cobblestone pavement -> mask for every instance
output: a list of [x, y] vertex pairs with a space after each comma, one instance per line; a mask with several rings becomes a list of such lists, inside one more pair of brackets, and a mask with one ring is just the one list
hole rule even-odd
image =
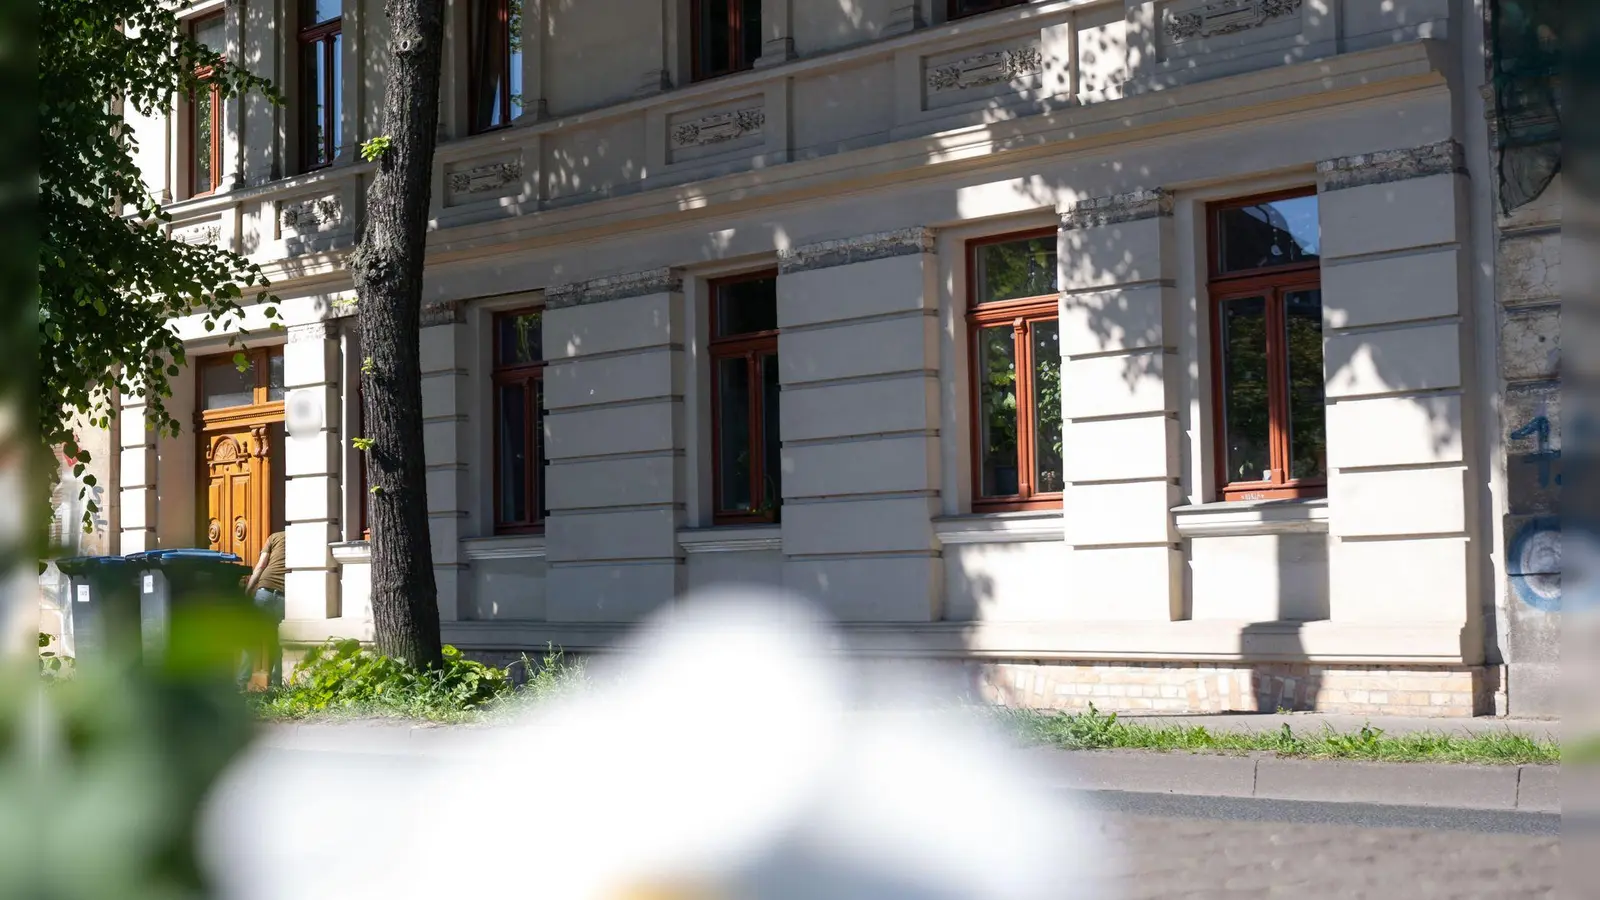
[[1456, 900], [1460, 898], [1556, 898], [1561, 877], [1559, 835], [1496, 834], [1423, 828], [1365, 827], [1361, 825], [1203, 819], [1108, 812], [1103, 819], [1105, 832], [1125, 850], [1120, 896], [1126, 900], [1153, 898], [1403, 898], [1407, 900]]

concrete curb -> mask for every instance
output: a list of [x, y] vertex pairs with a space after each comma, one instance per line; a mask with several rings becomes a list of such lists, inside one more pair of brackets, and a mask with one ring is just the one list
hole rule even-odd
[[[1196, 753], [1165, 753], [1128, 750], [1074, 751], [1034, 746], [1021, 751], [1054, 787], [1078, 790], [1181, 794], [1185, 795], [1549, 813], [1560, 813], [1560, 767], [1548, 765], [1485, 765], [1303, 760], [1258, 754], [1236, 756]], [[476, 750], [457, 741], [464, 727], [384, 721], [356, 721], [347, 723], [269, 724], [259, 730], [257, 746], [298, 751], [421, 756], [471, 754]], [[498, 726], [476, 725], [469, 730], [492, 734]]]
[[1461, 764], [1397, 763], [1287, 759], [1268, 755], [1230, 756], [1130, 751], [1068, 751], [1046, 748], [1028, 751], [1056, 786], [1072, 789], [1228, 797], [1553, 813], [1560, 813], [1559, 766], [1542, 765], [1489, 766]]

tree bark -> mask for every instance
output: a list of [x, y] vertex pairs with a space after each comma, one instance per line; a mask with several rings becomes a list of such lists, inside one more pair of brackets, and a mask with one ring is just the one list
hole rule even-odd
[[367, 193], [362, 231], [348, 263], [357, 293], [363, 357], [366, 454], [371, 490], [368, 497], [371, 538], [371, 601], [378, 652], [427, 667], [441, 664], [441, 636], [427, 510], [420, 373], [420, 333], [424, 257], [440, 96], [443, 0], [386, 0], [385, 11], [392, 25], [383, 119], [389, 141]]

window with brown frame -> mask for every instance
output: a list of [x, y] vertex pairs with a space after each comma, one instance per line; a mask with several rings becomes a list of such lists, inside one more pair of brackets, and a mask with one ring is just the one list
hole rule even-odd
[[471, 111], [470, 132], [479, 133], [510, 125], [522, 112], [522, 26], [523, 0], [472, 0], [469, 13], [469, 107]]
[[1029, 0], [948, 0], [946, 15], [948, 20], [953, 20], [1023, 4]]
[[341, 0], [300, 0], [298, 40], [299, 48], [299, 86], [301, 169], [307, 171], [331, 165], [339, 154], [342, 142], [341, 123]]
[[[197, 197], [211, 194], [219, 187], [222, 167], [222, 108], [220, 87], [214, 85], [201, 88], [189, 98], [189, 168], [190, 196]], [[195, 41], [219, 53], [225, 49], [225, 14], [218, 13], [197, 19], [191, 24], [191, 32]], [[196, 77], [203, 79], [211, 77], [210, 67], [196, 69]]]
[[974, 509], [988, 511], [1060, 508], [1063, 487], [1061, 373], [1058, 312], [1056, 231], [1050, 230], [989, 238], [969, 244], [969, 286], [971, 301], [967, 319], [971, 340], [974, 464]]
[[[203, 419], [211, 419], [210, 413], [282, 402], [285, 397], [285, 375], [283, 346], [253, 349], [207, 357], [200, 363], [200, 411]], [[244, 369], [240, 369], [238, 356], [243, 356]]]
[[761, 0], [691, 0], [692, 48], [692, 80], [699, 81], [749, 69], [761, 53]]
[[1222, 500], [1247, 500], [1321, 496], [1326, 494], [1326, 442], [1319, 248], [1318, 197], [1309, 189], [1212, 204], [1208, 211], [1210, 256], [1209, 289], [1212, 340], [1216, 467]]
[[710, 283], [711, 336], [708, 346], [711, 368], [714, 523], [773, 522], [779, 519], [781, 500], [781, 445], [779, 431], [779, 380], [777, 348], [776, 273], [770, 271], [716, 280]]
[[543, 424], [543, 380], [545, 365], [542, 354], [542, 311], [520, 310], [495, 315], [492, 381], [494, 397], [494, 515], [497, 534], [542, 530], [545, 513]]

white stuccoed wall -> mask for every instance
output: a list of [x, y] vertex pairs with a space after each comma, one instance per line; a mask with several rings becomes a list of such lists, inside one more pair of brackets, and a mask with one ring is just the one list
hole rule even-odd
[[321, 619], [339, 616], [338, 571], [328, 545], [340, 540], [343, 500], [343, 467], [341, 357], [336, 324], [321, 321], [291, 326], [285, 348], [285, 505], [286, 536], [285, 563], [286, 619]]
[[[1469, 439], [1476, 431], [1462, 420], [1462, 393], [1473, 385], [1471, 305], [1462, 303], [1467, 184], [1457, 143], [1450, 141], [1428, 146], [1326, 161], [1319, 164], [1328, 432], [1331, 610], [1340, 621], [1469, 623], [1477, 587], [1475, 554], [1484, 552], [1484, 536], [1475, 534], [1473, 475], [1481, 477]], [[1462, 641], [1467, 656], [1481, 658], [1481, 642]]]
[[546, 618], [554, 622], [630, 622], [671, 601], [684, 587], [682, 556], [674, 536], [683, 523], [684, 495], [681, 461], [684, 443], [682, 358], [684, 339], [682, 276], [674, 270], [660, 269], [551, 288], [543, 321], [548, 489]]
[[[844, 621], [927, 622], [940, 617], [942, 570], [932, 525], [939, 497], [938, 410], [934, 397], [938, 366], [936, 262], [929, 230], [913, 228], [799, 246], [781, 254], [778, 286], [779, 366], [782, 389], [783, 479], [782, 539], [785, 587], [813, 597]], [[873, 401], [884, 390], [900, 394], [903, 399], [888, 409]]]
[[1063, 211], [1059, 245], [1059, 267], [1064, 433], [1066, 573], [1070, 587], [1063, 613], [1068, 618], [1169, 621], [1183, 617], [1183, 563], [1169, 510], [1178, 503], [1176, 423], [1181, 377], [1175, 365], [1175, 249], [1171, 195], [1156, 189], [1078, 201]]

